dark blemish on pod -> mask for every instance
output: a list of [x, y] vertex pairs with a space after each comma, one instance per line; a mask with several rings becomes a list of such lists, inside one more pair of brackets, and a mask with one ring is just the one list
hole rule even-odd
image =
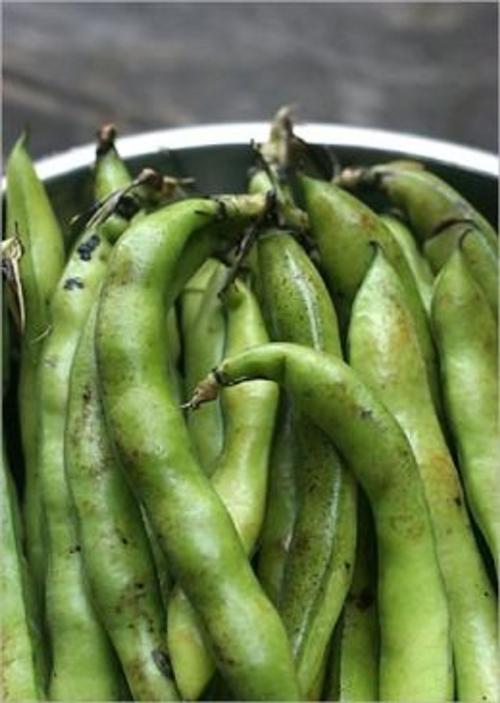
[[128, 539], [124, 537], [122, 537], [121, 540], [124, 545], [127, 545], [128, 543]]
[[462, 501], [460, 497], [455, 497], [454, 500], [455, 504], [460, 507], [461, 505], [462, 507]]
[[140, 582], [139, 582], [135, 584], [137, 589], [142, 589], [144, 588], [144, 584]]
[[79, 545], [74, 545], [69, 548], [69, 553], [72, 554], [81, 552], [81, 546]]
[[84, 390], [82, 394], [82, 398], [85, 403], [87, 403], [91, 400], [92, 396], [92, 392], [90, 387], [88, 385]]
[[345, 567], [347, 571], [348, 570], [351, 568], [351, 564], [348, 562], [344, 562], [344, 567]]
[[92, 257], [92, 254], [97, 247], [98, 247], [100, 242], [100, 238], [97, 234], [93, 234], [77, 248], [77, 252], [79, 255], [81, 260], [86, 261], [90, 261]]
[[360, 415], [361, 419], [369, 419], [371, 418], [373, 414], [371, 410], [369, 409], [362, 409]]
[[157, 667], [160, 671], [165, 677], [169, 679], [173, 677], [172, 670], [169, 659], [166, 653], [159, 649], [151, 650], [151, 655], [153, 660]]
[[72, 278], [68, 278], [64, 283], [63, 288], [67, 290], [82, 289], [84, 288], [84, 284], [82, 280], [78, 277], [74, 277]]

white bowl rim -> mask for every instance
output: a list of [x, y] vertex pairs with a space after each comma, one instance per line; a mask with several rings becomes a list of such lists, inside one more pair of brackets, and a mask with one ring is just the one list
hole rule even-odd
[[[499, 172], [499, 159], [495, 154], [451, 142], [386, 130], [324, 123], [304, 123], [296, 126], [297, 134], [310, 143], [336, 146], [363, 147], [378, 151], [390, 151], [394, 153], [418, 158], [435, 160], [452, 166], [498, 178]], [[117, 146], [123, 159], [131, 159], [149, 153], [214, 146], [247, 145], [253, 140], [261, 143], [268, 138], [269, 122], [237, 122], [198, 125], [149, 131], [117, 139]], [[39, 177], [45, 181], [66, 175], [72, 171], [91, 166], [95, 158], [95, 144], [91, 143], [37, 160], [36, 166]]]

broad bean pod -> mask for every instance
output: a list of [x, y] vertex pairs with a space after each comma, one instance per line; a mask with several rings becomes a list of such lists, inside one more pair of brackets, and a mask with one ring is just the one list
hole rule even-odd
[[212, 398], [220, 387], [258, 378], [274, 380], [290, 392], [300, 410], [328, 434], [362, 486], [372, 506], [377, 536], [379, 573], [378, 600], [381, 628], [380, 682], [379, 698], [388, 701], [443, 701], [451, 698], [451, 653], [449, 643], [449, 619], [446, 597], [437, 560], [432, 530], [422, 484], [411, 448], [398, 423], [352, 369], [339, 359], [302, 346], [285, 343], [271, 343], [227, 359], [200, 385], [193, 399], [193, 406]]
[[480, 230], [464, 223], [450, 226], [424, 243], [424, 252], [436, 274], [440, 271], [460, 243], [461, 249], [471, 274], [477, 283], [482, 289], [495, 316], [498, 317], [498, 263], [495, 253], [484, 239]]
[[[298, 499], [298, 510], [284, 568], [283, 584], [279, 600], [279, 610], [289, 634], [303, 690], [308, 694], [320, 671], [324, 654], [332, 631], [343, 604], [350, 581], [354, 556], [356, 527], [355, 520], [356, 489], [352, 476], [343, 465], [329, 437], [306, 417], [297, 412], [294, 422], [298, 448], [295, 468]], [[306, 253], [289, 233], [279, 230], [270, 230], [260, 236], [258, 242], [258, 266], [263, 307], [267, 313], [271, 335], [275, 341], [288, 341], [305, 345], [339, 356], [341, 349], [336, 314], [325, 285]]]
[[[224, 390], [221, 400], [225, 430], [223, 450], [215, 465], [211, 482], [230, 513], [246, 553], [251, 556], [260, 532], [264, 516], [269, 458], [277, 402], [278, 390], [274, 384], [262, 380], [243, 387]], [[216, 669], [213, 660], [204, 641], [202, 630], [195, 612], [183, 592], [177, 589], [171, 600], [168, 615], [168, 643], [176, 680], [183, 696], [189, 700], [199, 698]], [[239, 278], [222, 295], [227, 327], [226, 352], [233, 353], [269, 341], [258, 305], [251, 291]]]
[[70, 490], [78, 518], [78, 529], [84, 568], [93, 603], [117, 654], [134, 700], [152, 701], [179, 700], [169, 673], [169, 665], [164, 642], [164, 613], [151, 549], [139, 506], [114, 455], [107, 432], [100, 400], [94, 344], [96, 309], [95, 305], [85, 324], [75, 355], [71, 372], [65, 440], [65, 457]]
[[494, 252], [497, 250], [497, 234], [487, 220], [457, 191], [435, 174], [430, 172], [419, 162], [397, 161], [365, 168], [346, 169], [337, 179], [338, 183], [347, 187], [355, 187], [360, 184], [375, 188], [384, 192], [392, 203], [406, 214], [413, 230], [422, 241], [433, 236], [454, 222], [466, 220], [477, 226]]
[[405, 298], [414, 318], [436, 407], [440, 408], [440, 392], [435, 350], [430, 333], [429, 323], [411, 270], [399, 245], [376, 214], [352, 195], [333, 184], [302, 176], [299, 181], [310, 219], [312, 234], [319, 248], [322, 270], [338, 311], [344, 331], [347, 327], [351, 307], [358, 289], [374, 256], [373, 241], [382, 246], [388, 258], [397, 271], [403, 284]]
[[434, 533], [438, 559], [441, 569], [449, 606], [452, 643], [459, 700], [476, 700], [495, 701], [498, 693], [499, 657], [496, 634], [496, 612], [493, 592], [473, 535], [458, 474], [436, 416], [426, 378], [425, 365], [421, 354], [411, 313], [405, 304], [402, 285], [396, 273], [379, 249], [354, 302], [349, 332], [349, 361], [353, 368], [376, 393], [396, 419], [405, 433], [414, 453], [424, 488]]
[[26, 482], [23, 511], [26, 524], [25, 537], [28, 561], [32, 570], [37, 592], [42, 598], [44, 573], [46, 561], [40, 491], [37, 474], [37, 426], [40, 409], [37, 399], [36, 385], [37, 371], [44, 337], [51, 326], [49, 303], [64, 266], [64, 243], [60, 228], [44, 187], [37, 175], [26, 149], [26, 137], [24, 134], [16, 143], [7, 161], [7, 212], [6, 231], [9, 237], [18, 236], [23, 250], [19, 267], [25, 313], [25, 327], [21, 341], [21, 358], [18, 394], [21, 438], [25, 468]]
[[498, 508], [500, 497], [498, 470], [500, 464], [498, 426], [498, 334], [494, 318], [488, 307], [484, 296], [472, 276], [463, 251], [465, 239], [443, 268], [436, 282], [432, 304], [432, 321], [440, 357], [445, 409], [458, 452], [458, 460], [464, 485], [471, 511], [485, 538], [498, 569], [500, 558], [500, 517]]
[[252, 699], [297, 699], [300, 695], [286, 634], [278, 615], [262, 591], [253, 573], [229, 514], [195, 458], [183, 417], [173, 398], [165, 371], [164, 319], [167, 311], [187, 281], [206, 258], [236, 240], [243, 227], [265, 213], [267, 200], [264, 196], [221, 196], [215, 200], [195, 199], [177, 203], [148, 216], [127, 231], [116, 247], [100, 298], [97, 327], [97, 358], [106, 418], [117, 451], [129, 480], [146, 509], [161, 545], [182, 587], [201, 619], [217, 665], [236, 697]]
[[40, 475], [48, 557], [46, 580], [45, 606], [52, 664], [49, 692], [51, 698], [59, 700], [103, 700], [120, 698], [121, 682], [114, 654], [106, 634], [95, 613], [85, 581], [81, 550], [74, 511], [66, 476], [64, 449], [64, 439], [71, 367], [82, 329], [105, 274], [112, 245], [92, 227], [82, 234], [66, 266], [51, 302], [52, 329], [44, 342], [38, 372], [40, 400], [38, 468]]

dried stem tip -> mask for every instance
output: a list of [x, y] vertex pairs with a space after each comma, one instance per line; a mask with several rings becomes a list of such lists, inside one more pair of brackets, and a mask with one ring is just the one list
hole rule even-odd
[[107, 153], [110, 149], [114, 147], [114, 143], [117, 135], [117, 131], [115, 125], [111, 123], [109, 123], [101, 126], [97, 133], [97, 155], [101, 156]]
[[220, 385], [215, 373], [213, 371], [197, 385], [191, 398], [183, 407], [189, 410], [196, 410], [203, 404], [215, 400], [218, 396]]

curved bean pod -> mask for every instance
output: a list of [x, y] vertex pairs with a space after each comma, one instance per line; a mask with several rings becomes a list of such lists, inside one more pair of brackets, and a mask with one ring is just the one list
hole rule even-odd
[[387, 260], [379, 249], [354, 302], [349, 333], [349, 359], [352, 366], [375, 392], [400, 424], [413, 450], [422, 479], [435, 537], [438, 558], [448, 598], [456, 676], [460, 700], [496, 700], [500, 661], [496, 638], [496, 614], [493, 589], [490, 584], [473, 535], [458, 474], [442, 433], [433, 406], [411, 313], [405, 305], [402, 284]]
[[345, 183], [348, 187], [360, 182], [383, 191], [393, 204], [403, 210], [410, 221], [412, 229], [421, 240], [428, 239], [454, 220], [471, 220], [481, 231], [492, 250], [496, 252], [498, 239], [495, 231], [486, 219], [460, 194], [443, 180], [420, 165], [409, 162], [398, 161], [378, 165], [364, 169], [349, 169], [337, 179], [340, 184]]
[[[52, 698], [71, 700], [106, 700], [107, 695], [113, 699], [120, 695], [114, 656], [109, 641], [95, 615], [84, 580], [82, 560], [73, 507], [67, 483], [64, 456], [64, 437], [71, 366], [82, 329], [106, 272], [112, 245], [97, 231], [91, 228], [83, 233], [68, 262], [51, 302], [52, 330], [44, 342], [38, 373], [41, 415], [38, 463], [47, 536], [48, 564], [46, 579], [46, 613], [52, 659], [52, 669], [49, 693]], [[87, 663], [84, 668], [81, 664], [82, 658]]]
[[[297, 414], [294, 421], [298, 448], [295, 470], [298, 496], [298, 511], [285, 564], [283, 586], [279, 600], [279, 610], [288, 632], [297, 663], [299, 678], [304, 691], [308, 692], [319, 673], [326, 648], [349, 587], [355, 546], [355, 511], [356, 491], [352, 476], [344, 467], [330, 439], [306, 417]], [[279, 230], [271, 230], [260, 236], [258, 242], [258, 265], [263, 307], [268, 312], [270, 330], [274, 340], [299, 343], [340, 356], [341, 350], [335, 310], [323, 281], [304, 251], [291, 235]]]
[[413, 275], [400, 247], [377, 215], [353, 196], [332, 184], [307, 177], [301, 177], [300, 181], [311, 223], [312, 234], [317, 243], [320, 252], [322, 269], [328, 286], [339, 306], [338, 310], [343, 326], [347, 326], [350, 309], [357, 291], [374, 256], [372, 242], [379, 243], [400, 277], [404, 287], [405, 298], [414, 318], [436, 407], [440, 408], [440, 395], [435, 350], [430, 334], [429, 323]]
[[39, 407], [36, 397], [36, 379], [43, 338], [50, 326], [49, 303], [64, 266], [64, 245], [61, 231], [43, 185], [38, 178], [26, 148], [26, 137], [22, 136], [16, 143], [7, 161], [7, 215], [6, 230], [9, 236], [19, 235], [23, 251], [19, 265], [26, 317], [25, 328], [21, 344], [21, 362], [18, 395], [21, 437], [25, 464], [26, 484], [23, 510], [26, 524], [26, 545], [28, 561], [32, 570], [37, 592], [43, 595], [43, 583], [46, 558], [40, 492], [37, 474], [37, 427]]
[[328, 434], [361, 484], [372, 506], [377, 534], [379, 573], [378, 602], [381, 626], [380, 700], [440, 701], [451, 700], [451, 659], [447, 602], [437, 561], [432, 531], [420, 477], [410, 446], [397, 422], [355, 372], [342, 361], [324, 353], [293, 344], [274, 343], [258, 347], [225, 360], [199, 387], [193, 401], [193, 406], [214, 396], [220, 384], [229, 385], [259, 377], [276, 381], [291, 393], [300, 410]]
[[[117, 450], [127, 475], [145, 506], [161, 545], [183, 589], [198, 613], [209, 638], [216, 663], [236, 697], [253, 699], [295, 699], [300, 696], [286, 634], [277, 614], [263, 593], [251, 569], [229, 514], [195, 459], [183, 417], [173, 398], [165, 372], [164, 320], [166, 312], [189, 278], [207, 256], [215, 254], [237, 238], [243, 227], [265, 211], [267, 198], [260, 196], [222, 196], [216, 200], [196, 199], [177, 203], [150, 215], [128, 231], [115, 250], [108, 275], [101, 293], [97, 329], [98, 365], [106, 418]], [[138, 319], [135, 311], [139, 309], [143, 312]]]
[[494, 314], [498, 318], [498, 265], [496, 255], [488, 245], [478, 228], [472, 228], [466, 224], [458, 224], [449, 227], [424, 243], [424, 252], [434, 271], [438, 273], [455, 250], [458, 244], [461, 243], [461, 249], [469, 270], [475, 281], [482, 289]]
[[164, 614], [151, 550], [139, 507], [114, 456], [105, 426], [98, 387], [94, 345], [96, 310], [95, 305], [87, 320], [76, 351], [71, 373], [65, 443], [66, 464], [70, 490], [76, 508], [83, 563], [93, 602], [117, 653], [134, 700], [178, 700], [175, 687], [168, 674], [168, 659], [164, 646]]
[[[270, 450], [278, 392], [274, 384], [267, 382], [256, 382], [245, 387], [225, 390], [221, 399], [225, 432], [223, 451], [216, 464], [211, 482], [229, 511], [247, 554], [252, 553], [263, 522]], [[204, 641], [198, 618], [182, 591], [177, 590], [171, 599], [168, 614], [168, 644], [176, 679], [183, 697], [189, 700], [198, 699], [215, 671], [215, 665]], [[227, 318], [227, 352], [235, 353], [255, 345], [265, 343], [268, 339], [260, 311], [251, 290], [239, 279], [224, 295], [224, 307]]]
[[497, 329], [485, 299], [472, 277], [463, 252], [464, 240], [443, 268], [436, 282], [432, 306], [432, 322], [440, 355], [445, 405], [448, 419], [458, 452], [458, 459], [466, 493], [473, 515], [487, 542], [498, 568], [500, 557], [500, 521], [498, 507], [500, 499], [498, 469], [500, 463], [498, 429], [498, 386]]

